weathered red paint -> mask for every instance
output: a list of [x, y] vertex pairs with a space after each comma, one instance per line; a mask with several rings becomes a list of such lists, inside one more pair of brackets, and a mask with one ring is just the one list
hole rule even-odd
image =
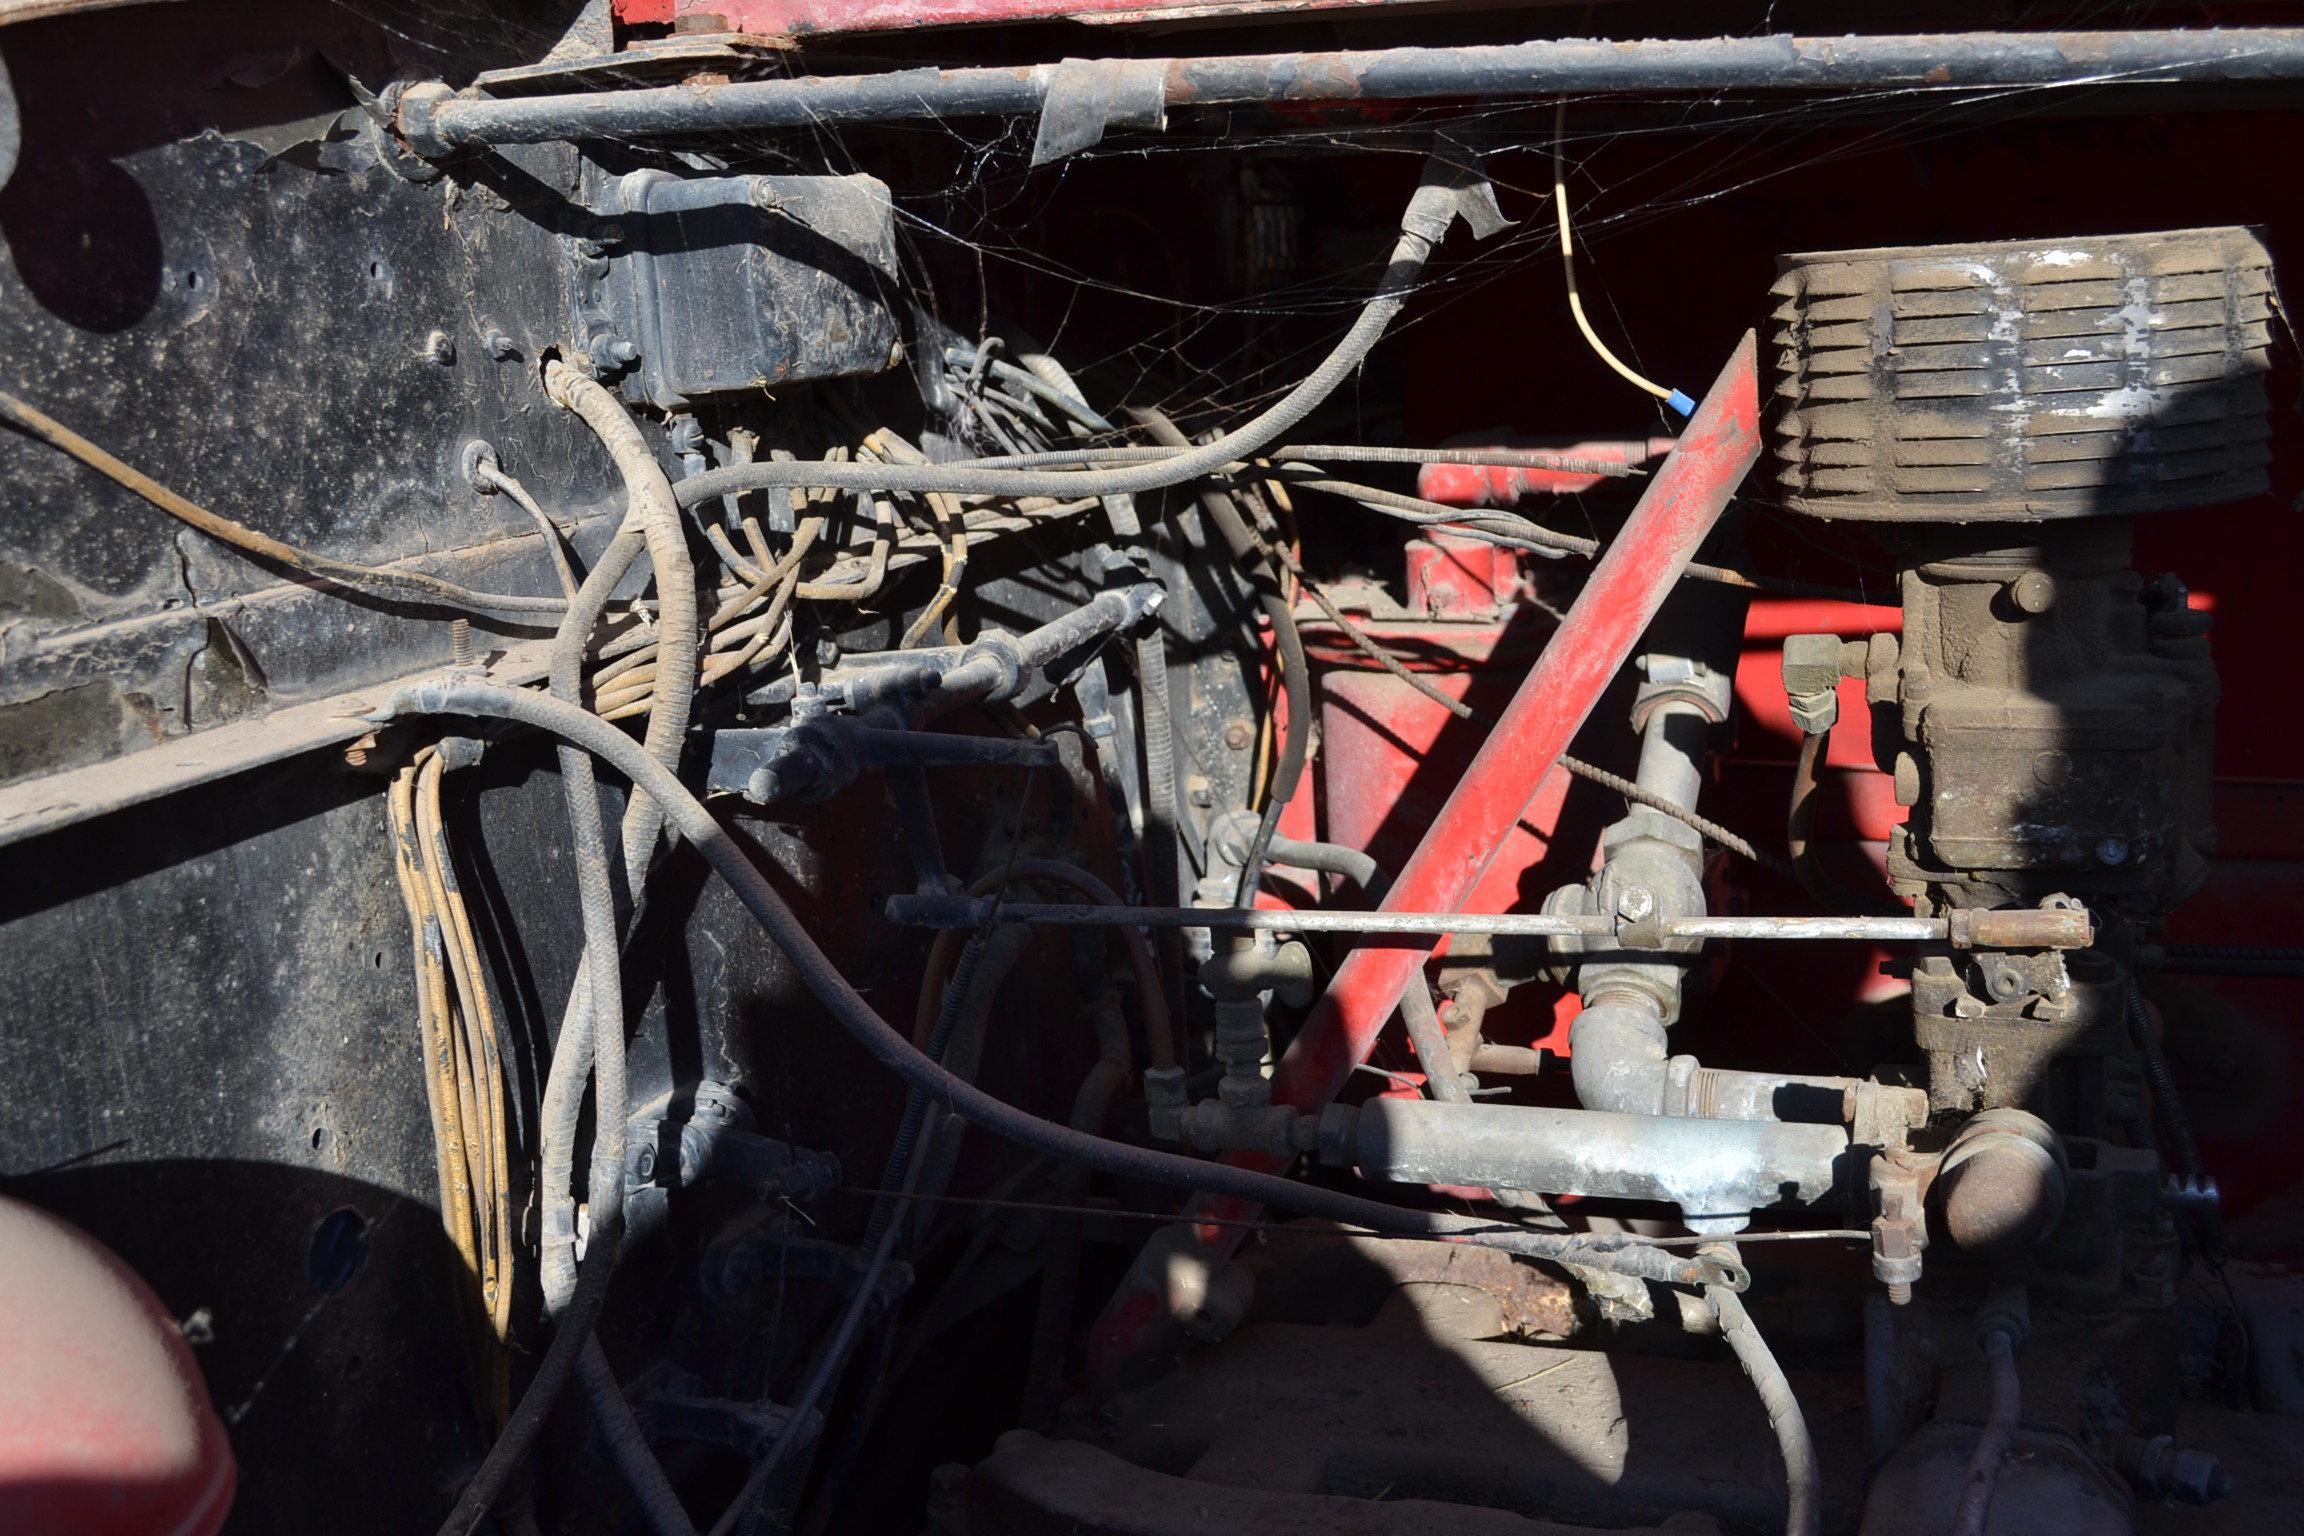
[[[1756, 341], [1747, 333], [1627, 521], [1391, 886], [1383, 905], [1388, 910], [1463, 911], [1488, 868], [1698, 548], [1757, 458], [1761, 446]], [[1341, 965], [1274, 1073], [1274, 1101], [1302, 1110], [1317, 1110], [1332, 1101], [1356, 1065], [1364, 1062], [1407, 985], [1433, 951], [1434, 940], [1356, 947]], [[1142, 1293], [1157, 1293], [1161, 1278], [1139, 1265], [1100, 1318], [1092, 1347], [1092, 1370], [1111, 1370], [1137, 1352], [1158, 1309], [1143, 1306]], [[1200, 1198], [1188, 1207], [1189, 1242], [1200, 1257], [1216, 1262], [1236, 1247], [1242, 1230], [1200, 1219], [1238, 1220], [1256, 1213], [1239, 1201]], [[1240, 1154], [1229, 1161], [1272, 1171], [1275, 1158]]]
[[872, 32], [907, 28], [1061, 20], [1120, 22], [1178, 17], [1248, 17], [1302, 11], [1373, 8], [1399, 4], [1401, 0], [615, 0], [615, 14], [627, 26], [673, 24], [689, 18], [712, 29], [762, 34], [817, 35]]
[[[1418, 471], [1418, 496], [1455, 507], [1509, 507], [1524, 496], [1573, 494], [1593, 490], [1615, 477], [1583, 472], [1501, 465], [1427, 464]], [[1516, 448], [1540, 448], [1566, 457], [1642, 468], [1662, 460], [1673, 448], [1675, 438], [1661, 436], [1626, 440], [1556, 441], [1510, 444]]]
[[1493, 543], [1435, 530], [1430, 536], [1409, 541], [1405, 548], [1406, 597], [1408, 610], [1435, 619], [1459, 620], [1494, 619], [1513, 596], [1519, 579], [1518, 562], [1511, 551]]
[[[1384, 905], [1393, 910], [1459, 910], [1649, 622], [1760, 452], [1755, 344], [1748, 336], [1708, 395], [1678, 447], [1657, 475], [1409, 860], [1396, 877]], [[1346, 959], [1277, 1070], [1275, 1098], [1298, 1108], [1317, 1108], [1331, 1100], [1391, 1013], [1427, 948], [1411, 945], [1358, 947]]]
[[222, 1525], [232, 1502], [238, 1470], [178, 1321], [125, 1262], [89, 1234], [30, 1204], [0, 1196], [0, 1530], [68, 1536], [209, 1536]]

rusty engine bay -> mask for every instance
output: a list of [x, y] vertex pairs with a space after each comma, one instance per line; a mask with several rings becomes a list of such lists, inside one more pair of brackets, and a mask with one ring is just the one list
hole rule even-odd
[[1823, 3], [1528, 5], [1401, 0], [8, 0], [0, 5], [0, 841], [0, 1532], [1417, 1536], [1615, 1531], [1973, 1536], [2304, 1532], [2304, 734], [2294, 708], [2304, 417], [2279, 268], [2304, 253], [2304, 11], [2283, 5], [1924, 3], [1849, 11]]

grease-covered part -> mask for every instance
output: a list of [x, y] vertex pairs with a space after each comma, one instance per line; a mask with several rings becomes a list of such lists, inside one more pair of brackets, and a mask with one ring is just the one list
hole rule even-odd
[[2230, 227], [2064, 240], [1809, 253], [1780, 257], [1773, 338], [1778, 347], [1777, 476], [1787, 506], [1813, 516], [1884, 521], [1975, 522], [2115, 515], [2228, 502], [2264, 492], [2269, 451], [2264, 380], [2276, 303], [2270, 255], [2253, 229]]
[[1984, 1111], [1965, 1124], [1947, 1149], [1935, 1187], [1949, 1237], [1963, 1251], [1991, 1261], [2013, 1261], [2030, 1253], [2054, 1228], [2064, 1209], [2068, 1171], [2063, 1147], [2045, 1122], [2021, 1109], [1999, 1108]]

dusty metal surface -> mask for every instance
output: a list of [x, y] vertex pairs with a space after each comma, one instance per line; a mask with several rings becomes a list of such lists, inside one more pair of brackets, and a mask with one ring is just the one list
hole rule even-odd
[[628, 26], [670, 25], [674, 27], [788, 35], [803, 39], [916, 28], [1062, 20], [1114, 23], [1198, 19], [1278, 18], [1293, 13], [1361, 9], [1401, 9], [1403, 0], [616, 0], [615, 15]]
[[[375, 728], [363, 718], [399, 687], [437, 673], [433, 668], [353, 692], [282, 708], [262, 716], [155, 744], [124, 758], [0, 787], [0, 845], [21, 840], [325, 747], [348, 745], [372, 734]], [[547, 664], [545, 641], [522, 643], [494, 659], [486, 669], [490, 678], [523, 685], [543, 677]]]
[[[2304, 73], [2304, 30], [2265, 28], [2193, 32], [1981, 33], [1824, 38], [1774, 37], [1617, 41], [1570, 39], [1499, 45], [1161, 60], [1163, 107], [1554, 97], [1563, 93], [1773, 91], [1840, 93], [1932, 87], [2034, 86], [2099, 82], [2109, 73], [2130, 84], [2200, 81], [2288, 81]], [[1027, 65], [817, 77], [497, 101], [452, 98], [443, 86], [412, 89], [400, 102], [398, 128], [421, 154], [441, 156], [469, 146], [989, 115], [1035, 115], [1043, 109], [1063, 65]]]
[[2226, 228], [2046, 241], [1805, 254], [1785, 257], [1775, 314], [1780, 382], [1773, 430], [1787, 506], [1812, 515], [1886, 521], [2023, 521], [2214, 505], [2262, 492], [2269, 453], [2264, 384], [2276, 306], [2269, 255], [2256, 231]]
[[[1174, 1377], [1103, 1403], [1079, 1433], [1130, 1463], [1181, 1474], [1219, 1511], [1228, 1490], [1432, 1500], [1569, 1522], [1654, 1522], [1688, 1510], [1708, 1510], [1733, 1528], [1770, 1529], [1782, 1519], [1782, 1474], [1758, 1448], [1769, 1443], [1761, 1408], [1732, 1364], [1515, 1342], [1506, 1337], [1497, 1301], [1482, 1289], [1439, 1283], [1400, 1286], [1362, 1327], [1253, 1321]], [[1857, 1383], [1851, 1378], [1795, 1372], [1794, 1381], [1827, 1472], [1827, 1489], [1842, 1485], [1860, 1458]], [[1826, 1514], [1837, 1525], [1854, 1517], [1853, 1489], [1831, 1495]]]
[[[1423, 1536], [1439, 1527], [1456, 1536], [1592, 1536], [1596, 1528], [1413, 1496], [1375, 1499], [1286, 1490], [1213, 1487], [1132, 1464], [1094, 1447], [1018, 1431], [1002, 1438], [993, 1456], [973, 1469], [966, 1482], [964, 1522], [953, 1536], [1044, 1533], [1048, 1536]], [[1704, 1536], [1720, 1528], [1702, 1517], [1676, 1520], [1668, 1526], [1609, 1526], [1624, 1536]]]

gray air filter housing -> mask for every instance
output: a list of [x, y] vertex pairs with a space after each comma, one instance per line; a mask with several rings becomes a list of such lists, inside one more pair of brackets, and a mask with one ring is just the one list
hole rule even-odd
[[2253, 229], [2230, 227], [2061, 240], [1812, 253], [1781, 258], [1772, 328], [1780, 368], [1775, 429], [1785, 504], [1819, 517], [1905, 522], [2035, 521], [2208, 505], [2264, 492], [2268, 454], [2264, 377], [2276, 299], [2269, 255]]

